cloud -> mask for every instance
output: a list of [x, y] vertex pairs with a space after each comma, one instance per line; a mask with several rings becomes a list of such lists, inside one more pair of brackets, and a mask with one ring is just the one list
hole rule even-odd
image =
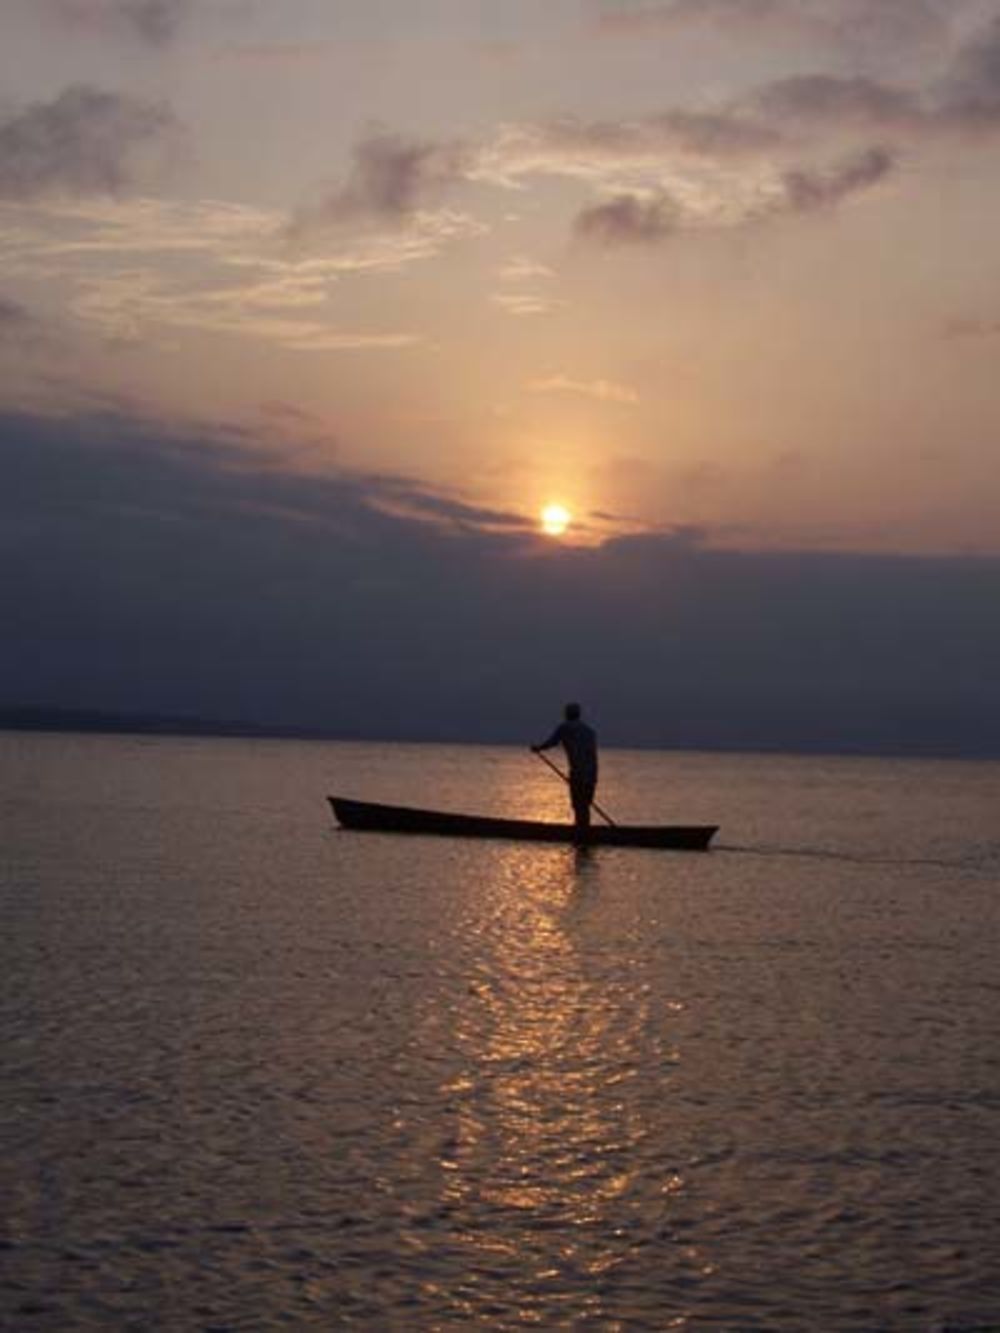
[[342, 274], [394, 270], [437, 253], [446, 242], [470, 233], [470, 221], [445, 211], [419, 216], [404, 233], [393, 230], [361, 234], [353, 230], [335, 237], [313, 235], [306, 254], [291, 245], [286, 214], [220, 200], [182, 201], [143, 197], [90, 199], [45, 199], [21, 214], [22, 226], [8, 225], [0, 238], [20, 261], [81, 263], [90, 257], [103, 264], [110, 258], [152, 261], [163, 255], [211, 260], [233, 272], [257, 270], [295, 285], [335, 279]]
[[[891, 33], [907, 26], [938, 38], [934, 53], [949, 60], [944, 78], [909, 85], [862, 74], [845, 75], [819, 70], [773, 79], [713, 108], [676, 106], [621, 119], [588, 120], [566, 114], [536, 123], [504, 125], [478, 153], [473, 177], [514, 186], [527, 177], [546, 174], [593, 182], [608, 191], [699, 189], [705, 169], [751, 172], [799, 154], [808, 143], [836, 138], [842, 147], [860, 132], [918, 141], [933, 135], [991, 129], [1000, 124], [1000, 15], [974, 33], [953, 53], [947, 40], [951, 10], [940, 0], [815, 0], [676, 0], [671, 4], [610, 5], [602, 12], [611, 24], [739, 19], [745, 23], [785, 22], [792, 13], [816, 23], [824, 19], [857, 35], [870, 27]], [[957, 8], [971, 16], [974, 10], [959, 1]]]
[[[566, 116], [536, 125], [505, 126], [480, 154], [475, 176], [510, 186], [536, 175], [559, 176], [596, 186], [603, 198], [579, 211], [573, 228], [579, 236], [605, 245], [657, 243], [683, 230], [740, 226], [783, 211], [803, 212], [824, 202], [828, 207], [872, 184], [892, 170], [896, 152], [888, 147], [859, 147], [844, 154], [844, 145], [860, 131], [914, 133], [927, 127], [927, 115], [914, 93], [867, 79], [812, 75], [772, 81], [732, 104], [713, 111], [690, 112], [678, 107], [622, 121], [588, 121]], [[829, 158], [831, 145], [843, 154], [834, 165], [802, 165], [795, 160], [808, 152]]]
[[851, 155], [824, 169], [792, 168], [780, 172], [775, 179], [761, 181], [753, 195], [747, 197], [738, 210], [714, 218], [680, 205], [676, 199], [663, 193], [648, 195], [625, 192], [582, 210], [575, 219], [574, 230], [583, 240], [606, 246], [659, 244], [685, 231], [720, 225], [743, 225], [791, 215], [802, 215], [836, 207], [852, 196], [869, 189], [887, 177], [895, 166], [896, 158], [887, 148], [876, 146]]
[[96, 35], [119, 33], [156, 45], [166, 44], [175, 37], [190, 8], [190, 0], [33, 0], [34, 4], [46, 8], [63, 21], [81, 30], [92, 30]]
[[974, 31], [952, 55], [944, 77], [921, 88], [898, 86], [865, 76], [843, 77], [823, 73], [803, 75], [772, 81], [743, 100], [742, 110], [771, 125], [789, 123], [817, 130], [881, 129], [919, 136], [992, 131], [1000, 127], [1000, 14]]
[[[52, 353], [59, 350], [59, 345], [44, 320], [30, 308], [18, 300], [0, 293], [0, 345], [9, 359], [14, 355], [34, 356]], [[27, 377], [19, 377], [20, 383], [16, 392], [24, 392], [29, 381]]]
[[621, 120], [588, 121], [574, 116], [562, 116], [540, 123], [502, 126], [492, 142], [480, 149], [472, 175], [476, 178], [508, 185], [527, 175], [555, 174], [590, 179], [661, 163], [673, 156], [718, 160], [763, 154], [784, 142], [784, 131], [734, 111], [694, 111], [671, 107], [665, 111]]
[[454, 241], [483, 234], [488, 228], [470, 215], [440, 206], [448, 193], [468, 179], [474, 156], [465, 144], [416, 141], [380, 130], [362, 139], [353, 150], [353, 166], [346, 182], [326, 192], [317, 202], [298, 208], [281, 228], [284, 242], [289, 251], [329, 252], [331, 247], [343, 257], [345, 269], [398, 268], [414, 260], [436, 256]]
[[0, 123], [0, 199], [28, 200], [51, 194], [117, 194], [132, 183], [142, 150], [163, 144], [179, 127], [169, 107], [79, 84], [62, 92], [52, 101], [33, 104]]
[[679, 225], [680, 211], [676, 203], [670, 196], [663, 194], [641, 197], [635, 194], [621, 193], [606, 201], [584, 209], [577, 216], [574, 226], [575, 233], [585, 239], [605, 245], [647, 244], [661, 241], [675, 234]]
[[330, 275], [288, 272], [268, 278], [247, 274], [242, 281], [214, 284], [203, 283], [179, 285], [153, 271], [136, 270], [80, 281], [80, 292], [70, 307], [78, 318], [101, 329], [108, 338], [132, 341], [163, 328], [185, 328], [261, 339], [299, 351], [401, 348], [421, 340], [410, 331], [348, 330], [337, 326], [335, 313], [325, 311]]
[[334, 315], [320, 308], [327, 303], [329, 274], [291, 271], [270, 276], [247, 274], [240, 280], [213, 284], [204, 282], [182, 285], [154, 270], [135, 269], [79, 280], [80, 291], [70, 306], [75, 316], [102, 331], [109, 339], [133, 342], [157, 330], [182, 328], [261, 339], [294, 350], [309, 352], [400, 349], [420, 342], [419, 336], [408, 331], [367, 330], [338, 328]]
[[[555, 309], [561, 302], [544, 294], [529, 290], [513, 291], [505, 290], [494, 294], [491, 298], [493, 302], [510, 315], [518, 317], [546, 314]], [[545, 281], [555, 277], [554, 270], [525, 256], [513, 256], [500, 268], [498, 276], [502, 282], [527, 285], [539, 281]]]
[[597, 33], [608, 36], [638, 36], [654, 30], [674, 31], [689, 28], [705, 28], [723, 33], [738, 32], [742, 38], [759, 34], [762, 40], [809, 38], [861, 50], [876, 44], [881, 48], [917, 47], [941, 41], [946, 35], [956, 11], [969, 7], [969, 0], [597, 0], [595, 20]]
[[[402, 474], [378, 474], [346, 469], [303, 470], [247, 426], [233, 423], [172, 421], [140, 412], [134, 404], [109, 399], [96, 410], [39, 414], [0, 412], [0, 473], [17, 482], [0, 499], [0, 520], [60, 511], [65, 500], [84, 524], [113, 512], [140, 512], [152, 523], [187, 521], [205, 515], [238, 521], [275, 515], [365, 544], [382, 542], [391, 533], [409, 532], [417, 543], [447, 538], [454, 533], [530, 533], [534, 526], [521, 514], [471, 502], [462, 496]], [[278, 416], [286, 449], [297, 421], [306, 442], [315, 442], [317, 423], [282, 405], [271, 404], [262, 417]]]
[[802, 169], [786, 171], [782, 178], [783, 193], [775, 207], [778, 212], [805, 213], [832, 207], [854, 194], [869, 189], [884, 179], [895, 167], [895, 157], [887, 149], [876, 146], [854, 155], [825, 172]]
[[[713, 108], [676, 106], [614, 120], [563, 115], [532, 123], [503, 124], [482, 143], [418, 141], [379, 129], [356, 145], [351, 175], [314, 207], [300, 212], [293, 226], [303, 230], [367, 226], [411, 229], [441, 215], [424, 211], [454, 189], [478, 183], [521, 190], [531, 178], [549, 176], [590, 184], [602, 197], [576, 215], [576, 233], [606, 245], [656, 242], [682, 228], [735, 226], [780, 212], [803, 212], [831, 206], [877, 183], [892, 171], [901, 141], [911, 146], [931, 137], [1000, 127], [1000, 15], [960, 48], [944, 78], [922, 86], [896, 83], [868, 75], [841, 75], [823, 70], [774, 79]], [[675, 0], [671, 4], [605, 5], [599, 14], [610, 25], [737, 21], [754, 26], [796, 21], [801, 27], [836, 30], [856, 41], [901, 37], [933, 39], [944, 52], [958, 8], [968, 18], [974, 10], [960, 0], [952, 8], [939, 0], [754, 0]], [[829, 157], [832, 147], [842, 154], [834, 165], [812, 165]], [[876, 148], [857, 141], [861, 134], [883, 140]], [[454, 229], [473, 228], [472, 220], [457, 215]]]
[[734, 25], [755, 27], [786, 19], [793, 8], [786, 0], [597, 0], [595, 20], [599, 31], [612, 35], [642, 34], [653, 28], [673, 28], [691, 25]]
[[804, 123], [812, 128], [872, 127], [908, 129], [919, 128], [927, 122], [918, 98], [912, 91], [899, 88], [865, 77], [841, 77], [825, 74], [811, 74], [776, 80], [762, 87], [748, 99], [749, 107], [767, 122], [792, 123], [800, 132]]
[[569, 393], [591, 398], [599, 401], [627, 405], [637, 405], [640, 400], [638, 392], [628, 386], [604, 379], [588, 380], [579, 380], [563, 374], [557, 374], [528, 382], [528, 390], [537, 393]]
[[347, 182], [328, 193], [317, 206], [303, 214], [300, 220], [304, 224], [333, 226], [367, 220], [380, 223], [401, 224], [413, 218], [426, 204], [438, 202], [447, 191], [466, 179], [472, 160], [469, 148], [459, 143], [438, 143], [413, 140], [387, 131], [375, 131], [355, 145], [353, 167]]
[[494, 294], [491, 299], [498, 306], [510, 315], [518, 317], [540, 315], [550, 313], [555, 307], [555, 303], [544, 295], [528, 293], [500, 292]]
[[900, 50], [933, 50], [942, 46], [948, 41], [954, 23], [964, 11], [972, 8], [977, 0], [802, 0], [798, 7], [805, 30], [829, 35], [858, 55], [866, 55], [872, 48], [894, 54]]
[[957, 55], [952, 68], [939, 90], [939, 113], [946, 121], [969, 130], [1000, 128], [1000, 14], [995, 18], [966, 43]]
[[0, 232], [0, 256], [9, 268], [44, 280], [69, 282], [66, 308], [76, 321], [114, 341], [136, 342], [167, 329], [188, 328], [263, 339], [296, 350], [394, 349], [420, 342], [420, 332], [405, 328], [346, 328], [332, 297], [343, 275], [394, 271], [437, 254], [452, 234], [465, 233], [444, 214], [400, 232], [331, 237], [300, 254], [289, 246], [282, 213], [216, 201], [170, 202], [151, 198], [90, 198], [78, 200], [57, 199], [5, 207]]
[[19, 302], [0, 294], [0, 337], [10, 336], [31, 325], [34, 321], [27, 308]]
[[538, 279], [547, 279], [555, 276], [554, 271], [546, 265], [525, 256], [512, 256], [503, 266], [500, 270], [499, 275], [502, 280], [512, 282], [532, 281]]
[[780, 146], [785, 137], [783, 129], [725, 111], [709, 112], [696, 112], [674, 109], [649, 117], [646, 128], [662, 150], [671, 150], [714, 159], [759, 154]]
[[1000, 561], [714, 550], [705, 532], [682, 530], [577, 549], [546, 544], [528, 531], [523, 518], [402, 477], [301, 469], [234, 431], [180, 426], [107, 409], [100, 415], [0, 417], [0, 596], [5, 607], [0, 702], [149, 711], [307, 726], [346, 734], [525, 741], [554, 703], [578, 693], [596, 717], [606, 743], [1000, 752]]

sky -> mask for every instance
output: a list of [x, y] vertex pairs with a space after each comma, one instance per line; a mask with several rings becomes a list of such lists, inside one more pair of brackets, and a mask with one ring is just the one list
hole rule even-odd
[[[0, 704], [173, 712], [404, 738], [536, 740], [566, 698], [581, 697], [613, 743], [1000, 753], [1000, 398], [996, 370], [1000, 338], [1000, 0], [416, 0], [2, 0], [0, 71], [0, 581], [5, 625]], [[542, 533], [538, 513], [552, 503], [573, 515], [562, 537]]]

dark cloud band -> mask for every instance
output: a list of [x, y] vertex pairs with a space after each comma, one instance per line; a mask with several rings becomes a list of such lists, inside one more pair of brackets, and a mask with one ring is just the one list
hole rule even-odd
[[[306, 474], [226, 434], [172, 428], [112, 412], [77, 418], [0, 417], [0, 592], [5, 610], [0, 699], [5, 704], [184, 714], [279, 722], [348, 734], [523, 740], [532, 716], [569, 679], [602, 716], [605, 738], [623, 743], [935, 750], [1000, 753], [999, 619], [1000, 561], [713, 550], [700, 532], [621, 538], [587, 550], [546, 546], [522, 533], [489, 531], [499, 514], [470, 507], [411, 481], [350, 473]], [[421, 517], [386, 510], [392, 500], [425, 507]]]

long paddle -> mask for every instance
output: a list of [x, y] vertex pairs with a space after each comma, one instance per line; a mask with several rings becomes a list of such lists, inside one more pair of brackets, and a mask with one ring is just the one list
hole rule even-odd
[[[542, 752], [538, 750], [533, 750], [537, 757], [545, 763], [570, 786], [570, 781], [567, 775], [553, 762]], [[615, 821], [598, 805], [596, 801], [592, 800], [591, 804], [593, 808], [611, 827], [615, 827]]]

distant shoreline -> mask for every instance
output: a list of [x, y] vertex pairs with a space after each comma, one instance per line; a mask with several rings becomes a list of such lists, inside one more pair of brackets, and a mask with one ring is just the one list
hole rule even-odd
[[[288, 725], [170, 715], [118, 713], [109, 711], [21, 707], [0, 709], [0, 732], [191, 738], [198, 739], [236, 739], [417, 745], [518, 746], [528, 742], [477, 737], [414, 736], [392, 736], [361, 732], [339, 732]], [[904, 759], [939, 761], [990, 762], [1000, 760], [1000, 753], [989, 750], [925, 745], [921, 747], [799, 745], [705, 741], [690, 737], [673, 745], [606, 742], [608, 750], [775, 756]]]
[[172, 736], [182, 737], [337, 740], [348, 738], [303, 728], [259, 725], [251, 722], [168, 715], [119, 713], [94, 710], [23, 708], [0, 709], [0, 731], [58, 732], [84, 734]]

